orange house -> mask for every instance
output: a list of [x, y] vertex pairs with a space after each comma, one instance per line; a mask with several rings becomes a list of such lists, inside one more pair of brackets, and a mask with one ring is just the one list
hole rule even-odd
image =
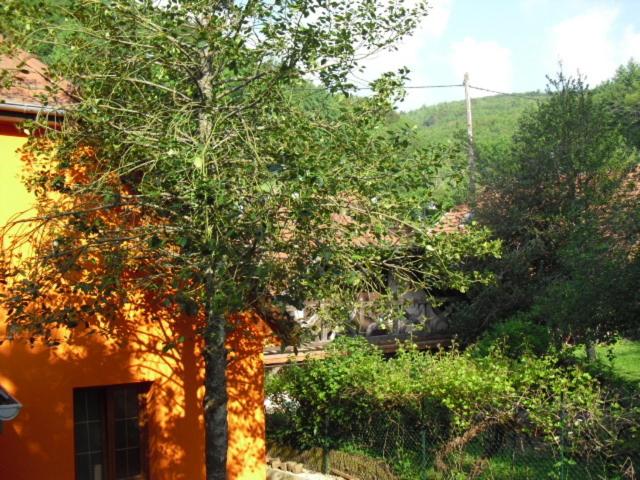
[[[195, 480], [204, 478], [203, 375], [199, 342], [192, 319], [167, 317], [150, 308], [126, 313], [131, 320], [119, 338], [79, 335], [72, 341], [53, 348], [18, 340], [0, 343], [0, 386], [23, 405], [16, 419], [3, 422], [0, 438], [0, 480], [55, 480], [176, 479]], [[227, 370], [229, 442], [227, 471], [229, 480], [265, 479], [265, 443], [262, 350], [269, 329], [257, 316], [246, 314], [235, 317], [237, 328], [229, 334], [228, 345], [230, 362]], [[0, 228], [17, 215], [24, 214], [33, 206], [33, 198], [19, 180], [23, 165], [18, 151], [27, 139], [19, 124], [46, 109], [37, 99], [47, 86], [45, 66], [35, 59], [24, 56], [26, 63], [11, 89], [0, 91]], [[0, 69], [17, 69], [20, 59], [0, 58]], [[183, 336], [184, 341], [167, 352], [163, 352], [164, 340]], [[0, 310], [0, 340], [6, 336], [6, 312]], [[57, 119], [61, 112], [50, 109], [49, 113]], [[3, 248], [12, 238], [2, 238]], [[154, 321], [137, 321], [139, 317]]]

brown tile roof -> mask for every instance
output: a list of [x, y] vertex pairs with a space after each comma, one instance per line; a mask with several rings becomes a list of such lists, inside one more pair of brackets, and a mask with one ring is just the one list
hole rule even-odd
[[442, 216], [432, 231], [435, 233], [451, 233], [464, 231], [466, 225], [472, 220], [472, 212], [470, 206], [466, 204], [460, 204], [442, 215]]
[[57, 83], [53, 82], [46, 65], [34, 57], [23, 51], [18, 51], [10, 55], [0, 56], [0, 72], [6, 72], [9, 80], [9, 86], [4, 88], [0, 85], [0, 110], [13, 110], [13, 107], [44, 107], [48, 100], [48, 107], [60, 108], [72, 102], [71, 97], [62, 90], [69, 90], [68, 82]]
[[640, 217], [640, 211], [637, 207], [640, 203], [640, 164], [636, 164], [624, 177], [610, 204], [602, 208], [598, 212], [601, 222], [601, 231], [631, 257], [640, 257], [640, 225], [638, 221]]

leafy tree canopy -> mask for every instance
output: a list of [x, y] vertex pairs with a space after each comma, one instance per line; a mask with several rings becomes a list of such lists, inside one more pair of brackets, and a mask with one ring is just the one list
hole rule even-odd
[[557, 334], [556, 338], [586, 341], [611, 339], [613, 334], [632, 327], [638, 300], [628, 293], [634, 290], [626, 281], [636, 277], [634, 261], [616, 239], [632, 232], [621, 223], [611, 224], [612, 212], [618, 212], [629, 171], [637, 162], [637, 156], [613, 120], [612, 111], [580, 80], [560, 76], [551, 80], [548, 100], [539, 104], [537, 109], [522, 117], [511, 145], [494, 167], [483, 172], [486, 190], [478, 212], [480, 220], [491, 226], [506, 246], [503, 259], [494, 264], [500, 281], [495, 285], [477, 293], [470, 306], [462, 308], [460, 319], [480, 330], [490, 324], [520, 312], [517, 318], [545, 325]]
[[481, 231], [462, 237], [438, 238], [428, 234], [429, 223], [423, 214], [436, 172], [447, 150], [412, 149], [411, 130], [388, 131], [383, 127], [407, 71], [385, 74], [373, 84], [374, 96], [354, 102], [336, 99], [328, 109], [301, 99], [312, 76], [329, 92], [350, 92], [349, 73], [367, 52], [388, 47], [412, 30], [426, 11], [425, 3], [353, 1], [281, 0], [220, 1], [83, 0], [66, 4], [9, 0], [0, 7], [18, 21], [1, 16], [0, 29], [7, 34], [2, 50], [52, 48], [50, 74], [75, 98], [60, 129], [49, 129], [43, 120], [29, 145], [27, 184], [38, 198], [38, 217], [30, 220], [35, 256], [6, 270], [11, 295], [5, 298], [12, 333], [27, 331], [54, 342], [59, 338], [59, 327], [110, 319], [134, 292], [149, 292], [169, 309], [178, 306], [195, 320], [204, 343], [206, 452], [207, 478], [224, 478], [226, 462], [226, 319], [230, 313], [249, 309], [279, 320], [278, 302], [296, 303], [306, 298], [323, 298], [346, 311], [355, 291], [384, 288], [390, 270], [403, 287], [432, 289], [442, 284], [461, 289], [488, 278], [480, 272], [461, 269], [468, 255], [495, 255], [498, 246]]
[[640, 65], [635, 61], [631, 60], [627, 64], [619, 67], [614, 77], [596, 89], [596, 99], [603, 104], [629, 143], [640, 148]]

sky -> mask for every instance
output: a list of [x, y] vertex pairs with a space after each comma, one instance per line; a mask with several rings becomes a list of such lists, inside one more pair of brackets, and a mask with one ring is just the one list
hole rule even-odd
[[[402, 40], [396, 51], [382, 52], [363, 61], [365, 70], [354, 79], [357, 84], [364, 85], [384, 72], [407, 66], [411, 72], [407, 85], [461, 84], [465, 72], [469, 72], [471, 85], [503, 92], [525, 92], [546, 89], [546, 75], [553, 76], [561, 67], [564, 73], [574, 75], [578, 72], [585, 76], [588, 84], [594, 86], [613, 76], [617, 67], [632, 58], [640, 61], [640, 0], [430, 0], [431, 11], [412, 37]], [[410, 110], [435, 103], [465, 98], [462, 87], [429, 89], [409, 89], [405, 101], [399, 105], [400, 110]], [[472, 98], [489, 94], [473, 90]]]

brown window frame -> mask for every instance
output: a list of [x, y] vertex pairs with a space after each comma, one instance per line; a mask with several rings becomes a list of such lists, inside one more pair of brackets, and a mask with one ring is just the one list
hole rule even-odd
[[74, 410], [73, 434], [74, 438], [74, 478], [78, 479], [78, 469], [76, 445], [76, 393], [81, 392], [97, 392], [99, 396], [102, 419], [102, 451], [104, 470], [102, 480], [116, 480], [116, 469], [115, 394], [124, 389], [133, 391], [138, 396], [138, 418], [140, 454], [140, 463], [141, 473], [133, 476], [126, 477], [126, 480], [149, 480], [149, 451], [148, 430], [149, 416], [147, 394], [151, 386], [152, 382], [140, 382], [120, 384], [77, 388], [73, 388]]

